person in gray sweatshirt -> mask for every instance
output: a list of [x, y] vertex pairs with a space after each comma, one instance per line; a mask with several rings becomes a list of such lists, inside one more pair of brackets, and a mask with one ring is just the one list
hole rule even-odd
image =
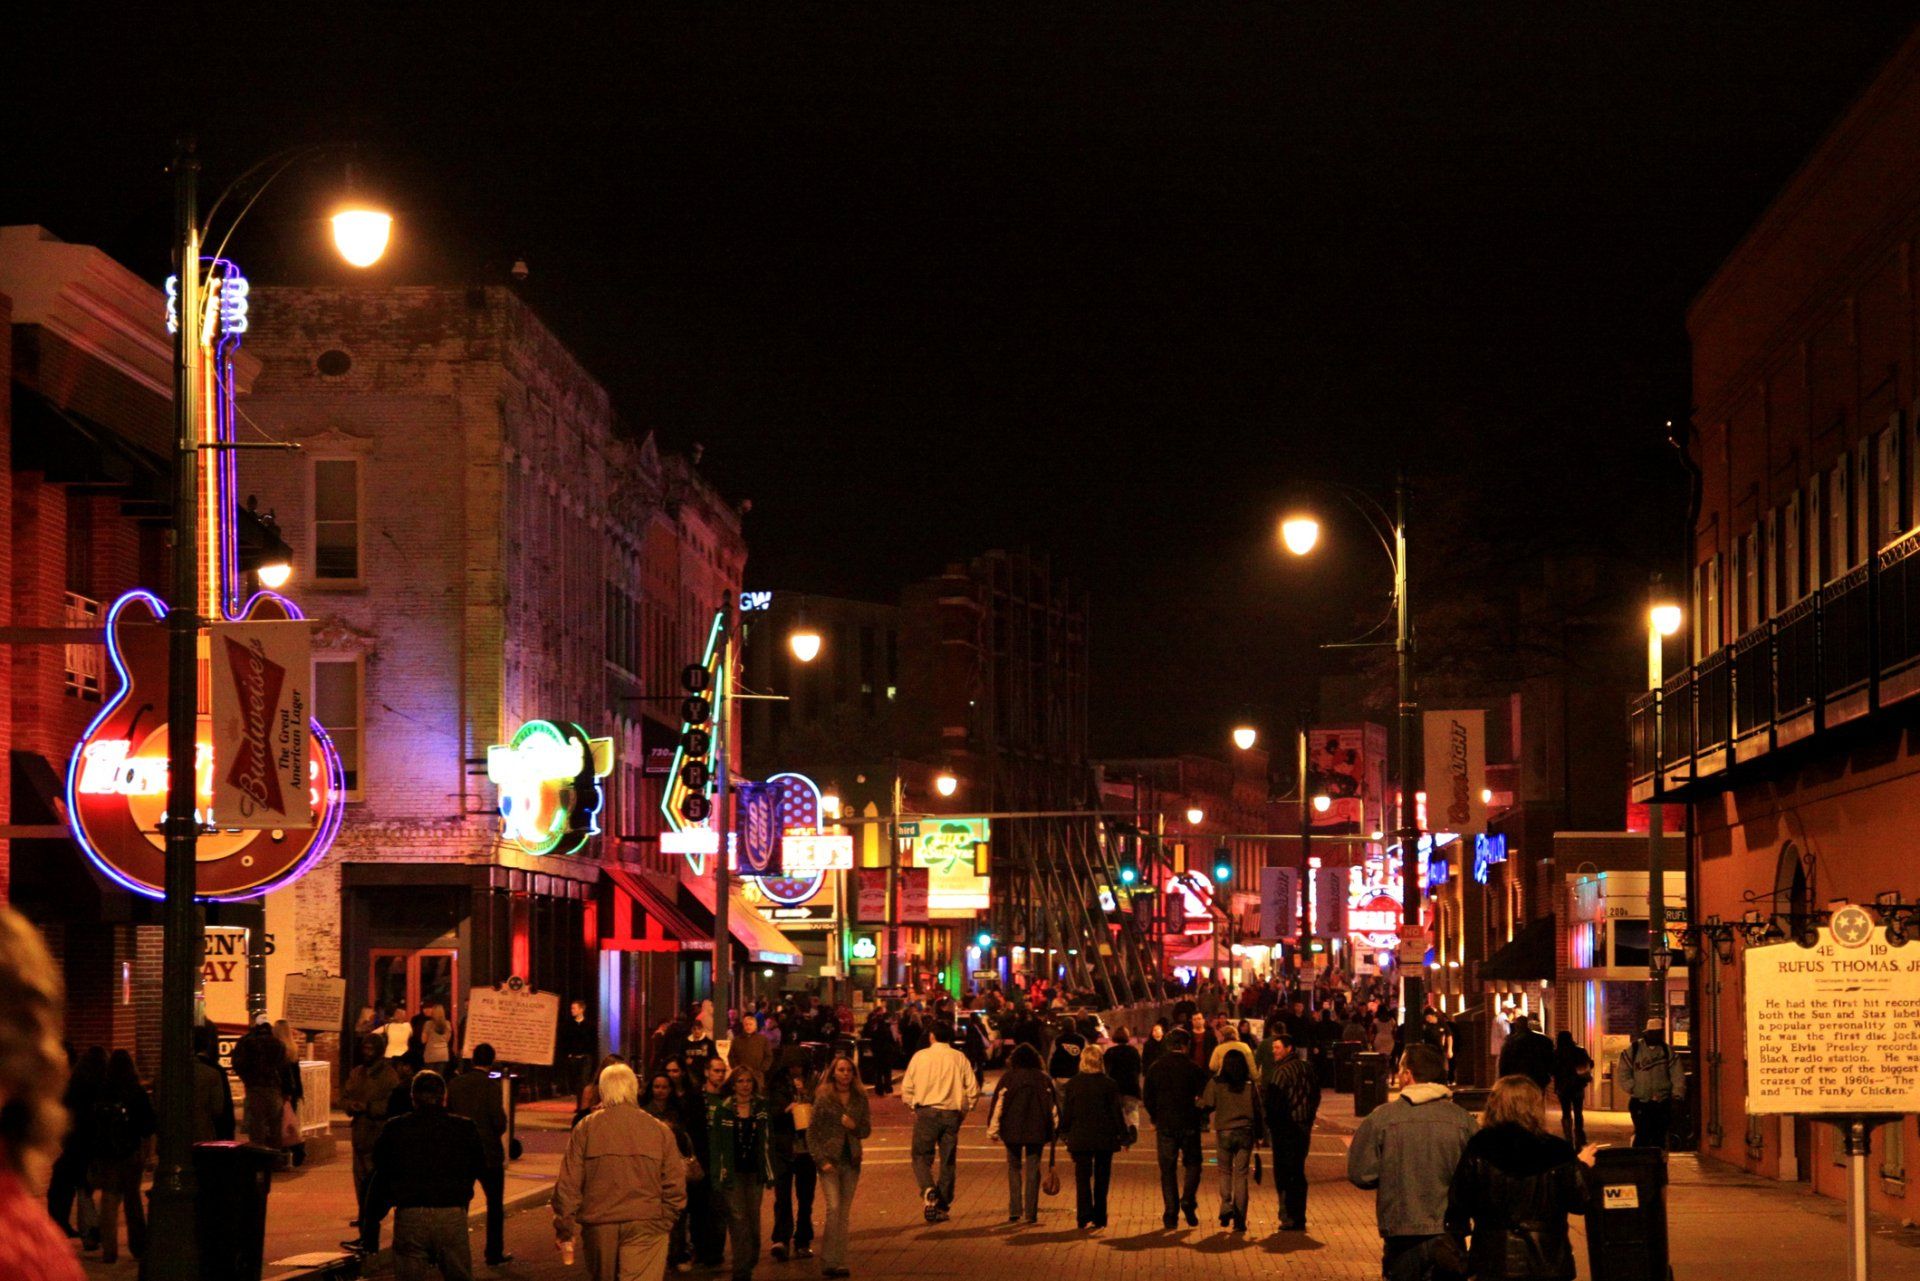
[[1360, 1189], [1377, 1189], [1376, 1220], [1383, 1243], [1382, 1275], [1392, 1281], [1426, 1276], [1430, 1265], [1445, 1248], [1443, 1232], [1451, 1180], [1476, 1123], [1472, 1115], [1454, 1103], [1447, 1085], [1445, 1057], [1433, 1046], [1415, 1044], [1404, 1053], [1399, 1077], [1400, 1097], [1367, 1115], [1355, 1133], [1348, 1153], [1348, 1179]]

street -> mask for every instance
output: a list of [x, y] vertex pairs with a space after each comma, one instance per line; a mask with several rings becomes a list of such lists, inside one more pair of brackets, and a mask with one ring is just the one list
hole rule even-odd
[[[1200, 1190], [1200, 1227], [1162, 1232], [1152, 1132], [1115, 1160], [1109, 1229], [1093, 1236], [1074, 1229], [1072, 1174], [1065, 1152], [1059, 1154], [1062, 1194], [1043, 1198], [1038, 1226], [1007, 1225], [1003, 1149], [987, 1141], [977, 1112], [964, 1132], [953, 1218], [942, 1225], [924, 1224], [910, 1166], [907, 1117], [896, 1096], [876, 1101], [878, 1116], [856, 1203], [849, 1266], [856, 1277], [1044, 1277], [1051, 1281], [1161, 1276], [1198, 1267], [1211, 1278], [1293, 1277], [1369, 1281], [1379, 1276], [1373, 1194], [1353, 1188], [1343, 1177], [1347, 1135], [1355, 1123], [1347, 1096], [1326, 1095], [1308, 1169], [1312, 1187], [1307, 1234], [1280, 1234], [1272, 1177], [1253, 1189], [1249, 1231], [1241, 1236], [1216, 1227], [1217, 1193], [1210, 1159]], [[1703, 1173], [1696, 1159], [1681, 1154], [1674, 1159], [1670, 1207], [1674, 1274], [1682, 1281], [1746, 1281], [1757, 1261], [1806, 1277], [1839, 1275], [1845, 1260], [1844, 1225], [1838, 1204], [1748, 1176]], [[550, 1217], [543, 1203], [511, 1213], [506, 1236], [515, 1261], [492, 1270], [481, 1264], [478, 1220], [472, 1238], [477, 1277], [565, 1280], [582, 1272], [562, 1266], [553, 1242]], [[1883, 1224], [1875, 1245], [1875, 1277], [1885, 1281], [1920, 1281], [1920, 1234]], [[774, 1262], [764, 1247], [757, 1277], [798, 1279], [818, 1275], [819, 1259]], [[1623, 1143], [1624, 1127], [1593, 1115], [1595, 1138]], [[1589, 1278], [1584, 1233], [1574, 1225], [1581, 1278]], [[393, 1275], [384, 1259], [363, 1273], [376, 1278]], [[770, 1191], [762, 1225], [773, 1222]]]

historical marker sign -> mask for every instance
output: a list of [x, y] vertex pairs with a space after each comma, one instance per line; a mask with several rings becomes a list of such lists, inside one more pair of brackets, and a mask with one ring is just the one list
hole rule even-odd
[[560, 1009], [559, 994], [533, 991], [510, 984], [502, 988], [471, 988], [463, 1053], [470, 1057], [476, 1044], [490, 1043], [501, 1061], [514, 1064], [553, 1065]]
[[1894, 945], [1869, 910], [1850, 904], [1837, 910], [1813, 947], [1784, 943], [1749, 948], [1745, 954], [1747, 1077], [1747, 1111], [1751, 1114], [1836, 1114], [1920, 1112], [1920, 944]]

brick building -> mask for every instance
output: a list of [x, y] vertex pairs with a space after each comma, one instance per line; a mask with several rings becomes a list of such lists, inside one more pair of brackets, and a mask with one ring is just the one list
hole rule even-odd
[[[659, 783], [642, 772], [648, 730], [645, 698], [677, 692], [680, 665], [698, 656], [722, 592], [736, 589], [746, 554], [737, 514], [682, 460], [620, 424], [606, 392], [512, 291], [501, 288], [257, 288], [248, 346], [262, 370], [241, 410], [265, 434], [301, 445], [299, 454], [253, 453], [242, 462], [242, 490], [275, 514], [294, 552], [296, 593], [315, 622], [315, 706], [345, 758], [350, 804], [335, 850], [296, 886], [268, 898], [268, 921], [287, 920], [291, 968], [321, 967], [347, 977], [350, 1013], [363, 1004], [444, 1002], [459, 1017], [469, 988], [519, 975], [539, 988], [588, 1000], [607, 1045], [628, 1049], [632, 1033], [704, 987], [707, 958], [659, 845]], [[597, 834], [571, 852], [534, 853], [504, 836], [487, 754], [533, 720], [575, 725], [614, 742]]]
[[[1636, 708], [1635, 792], [1690, 805], [1694, 921], [1753, 919], [1793, 935], [1836, 899], [1870, 903], [1885, 892], [1906, 903], [1920, 897], [1920, 869], [1909, 852], [1913, 814], [1920, 812], [1920, 757], [1914, 749], [1920, 646], [1912, 603], [1920, 575], [1920, 407], [1916, 402], [1915, 246], [1920, 240], [1920, 36], [1901, 46], [1722, 266], [1689, 310], [1695, 406], [1691, 451], [1701, 476], [1692, 550], [1688, 637], [1668, 651], [1664, 688]], [[1694, 968], [1701, 1151], [1725, 1161], [1842, 1196], [1847, 1178], [1832, 1128], [1801, 1119], [1746, 1116], [1739, 957]], [[1913, 1214], [1904, 1161], [1915, 1135], [1912, 1118], [1877, 1134], [1870, 1203], [1896, 1218]]]

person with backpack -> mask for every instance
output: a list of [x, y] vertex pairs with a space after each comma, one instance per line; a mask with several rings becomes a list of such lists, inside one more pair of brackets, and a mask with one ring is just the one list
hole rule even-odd
[[1588, 1204], [1594, 1148], [1575, 1151], [1571, 1145], [1547, 1132], [1544, 1092], [1526, 1076], [1509, 1075], [1494, 1082], [1479, 1128], [1468, 1141], [1450, 1182], [1445, 1224], [1451, 1243], [1471, 1238], [1466, 1254], [1469, 1274], [1478, 1281], [1573, 1281], [1576, 1265], [1568, 1229], [1568, 1214], [1583, 1212]]
[[79, 1237], [86, 1249], [98, 1248], [97, 1208], [86, 1178], [91, 1155], [88, 1132], [93, 1104], [106, 1079], [108, 1056], [103, 1046], [93, 1045], [81, 1054], [73, 1066], [63, 1100], [69, 1121], [52, 1166], [48, 1192], [49, 1215], [68, 1237]]
[[1251, 1054], [1233, 1053], [1224, 1057], [1217, 1076], [1208, 1082], [1199, 1099], [1199, 1109], [1211, 1115], [1215, 1136], [1216, 1162], [1220, 1171], [1221, 1205], [1218, 1219], [1222, 1228], [1231, 1225], [1235, 1232], [1246, 1232], [1252, 1154], [1264, 1129], [1264, 1112], [1258, 1092], [1252, 1085]]
[[1281, 1231], [1305, 1231], [1308, 1189], [1305, 1167], [1321, 1093], [1318, 1078], [1311, 1064], [1282, 1027], [1274, 1039], [1274, 1058], [1260, 1080], [1273, 1157], [1276, 1193], [1280, 1199]]
[[1673, 1104], [1684, 1097], [1685, 1079], [1683, 1061], [1667, 1046], [1662, 1023], [1658, 1020], [1649, 1020], [1640, 1041], [1621, 1055], [1616, 1065], [1616, 1081], [1629, 1097], [1629, 1112], [1634, 1128], [1633, 1146], [1664, 1149], [1667, 1145], [1672, 1119]]
[[270, 1021], [264, 1013], [256, 1017], [252, 1027], [236, 1044], [231, 1055], [232, 1069], [245, 1088], [244, 1114], [249, 1143], [279, 1150], [283, 1129], [285, 1096], [283, 1092], [287, 1053], [283, 1044], [275, 1035]]
[[1189, 1226], [1197, 1226], [1197, 1196], [1203, 1162], [1200, 1138], [1206, 1122], [1196, 1103], [1207, 1082], [1206, 1072], [1189, 1057], [1190, 1037], [1187, 1031], [1177, 1028], [1166, 1037], [1167, 1049], [1145, 1074], [1143, 1082], [1143, 1105], [1156, 1131], [1156, 1153], [1160, 1176], [1163, 1205], [1162, 1225], [1172, 1231], [1183, 1212]]
[[141, 1181], [158, 1121], [152, 1104], [128, 1050], [118, 1049], [109, 1058], [106, 1079], [93, 1102], [88, 1128], [89, 1142], [88, 1184], [99, 1191], [99, 1225], [102, 1262], [110, 1264], [118, 1260], [118, 1217], [125, 1206], [128, 1250], [137, 1258], [144, 1255], [147, 1242], [147, 1226], [141, 1194]]
[[1561, 1029], [1556, 1039], [1553, 1081], [1555, 1093], [1560, 1104], [1563, 1135], [1568, 1143], [1578, 1148], [1586, 1145], [1586, 1132], [1584, 1126], [1584, 1097], [1592, 1078], [1593, 1061], [1586, 1051], [1574, 1042], [1571, 1032]]
[[1048, 1065], [1048, 1073], [1058, 1086], [1064, 1089], [1065, 1085], [1073, 1080], [1079, 1070], [1079, 1059], [1087, 1044], [1086, 1039], [1071, 1020], [1063, 1019], [1057, 1025]]
[[1121, 1092], [1127, 1123], [1128, 1147], [1137, 1141], [1141, 1107], [1143, 1062], [1140, 1051], [1132, 1044], [1129, 1031], [1123, 1023], [1114, 1028], [1111, 1044], [1105, 1047], [1103, 1057], [1104, 1070], [1115, 1082]]

